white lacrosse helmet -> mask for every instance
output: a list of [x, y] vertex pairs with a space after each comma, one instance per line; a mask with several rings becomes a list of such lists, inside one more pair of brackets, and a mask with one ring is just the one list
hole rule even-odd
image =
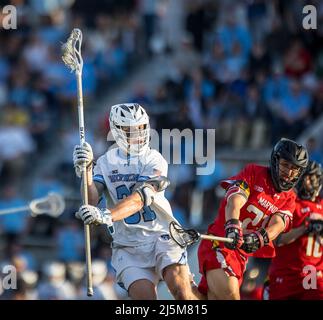
[[149, 145], [150, 131], [149, 118], [144, 108], [136, 103], [127, 103], [123, 104], [119, 104], [112, 106], [109, 119], [111, 131], [114, 138], [117, 144], [124, 152], [133, 156], [140, 156], [146, 153]]

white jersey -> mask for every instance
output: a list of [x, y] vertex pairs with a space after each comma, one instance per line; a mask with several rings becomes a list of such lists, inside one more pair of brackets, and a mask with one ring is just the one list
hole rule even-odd
[[[144, 156], [138, 157], [130, 157], [126, 155], [118, 148], [114, 148], [109, 150], [99, 158], [94, 168], [94, 175], [93, 180], [104, 185], [107, 204], [107, 209], [115, 206], [118, 202], [132, 193], [132, 188], [137, 182], [144, 181], [150, 178], [158, 175], [167, 176], [168, 166], [167, 162], [159, 152], [149, 148]], [[170, 204], [164, 195], [164, 190], [155, 196], [153, 204], [122, 220], [114, 222], [115, 233], [113, 235], [113, 245], [120, 246], [136, 246], [151, 241], [150, 236], [158, 237], [162, 234], [168, 233], [169, 221], [174, 220]]]

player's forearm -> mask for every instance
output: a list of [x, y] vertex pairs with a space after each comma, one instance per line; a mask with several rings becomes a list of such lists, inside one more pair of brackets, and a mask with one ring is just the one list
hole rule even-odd
[[225, 213], [226, 221], [230, 220], [231, 219], [239, 219], [240, 217], [240, 210], [246, 202], [246, 199], [240, 195], [236, 194], [238, 195], [233, 195], [228, 199], [227, 204], [225, 208]]
[[140, 196], [137, 192], [135, 192], [119, 202], [114, 208], [110, 209], [112, 216], [112, 220], [115, 221], [121, 220], [135, 213], [143, 208], [143, 202]]
[[265, 228], [267, 232], [269, 240], [271, 241], [277, 238], [279, 234], [283, 232], [285, 228], [285, 225], [283, 219], [280, 217], [275, 215], [270, 221], [269, 225]]
[[306, 229], [305, 225], [303, 225], [301, 226], [293, 229], [287, 233], [283, 233], [278, 236], [275, 242], [277, 246], [281, 246], [289, 244], [295, 241], [301, 236], [305, 233]]

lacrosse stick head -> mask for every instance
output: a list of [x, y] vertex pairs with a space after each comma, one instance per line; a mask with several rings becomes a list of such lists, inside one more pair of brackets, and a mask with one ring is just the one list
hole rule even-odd
[[81, 30], [77, 28], [76, 28], [74, 29], [73, 29], [66, 43], [63, 43], [61, 48], [62, 52], [62, 59], [65, 64], [71, 71], [72, 72], [81, 72], [83, 67], [83, 62], [81, 54], [82, 34]]
[[195, 243], [200, 239], [200, 235], [196, 230], [192, 229], [184, 229], [181, 225], [174, 221], [171, 221], [169, 225], [169, 230], [171, 238], [181, 247], [184, 248]]
[[63, 197], [59, 194], [54, 192], [50, 192], [46, 197], [38, 199], [36, 199], [30, 202], [29, 206], [31, 211], [31, 216], [35, 217], [42, 214], [46, 214], [54, 218], [56, 218], [62, 214], [65, 208], [65, 202]]

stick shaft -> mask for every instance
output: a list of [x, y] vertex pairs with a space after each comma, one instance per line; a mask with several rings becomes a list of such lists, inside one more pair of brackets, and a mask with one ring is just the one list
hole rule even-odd
[[29, 211], [30, 209], [30, 207], [28, 206], [22, 206], [20, 207], [4, 209], [0, 210], [0, 215], [10, 214], [15, 213], [26, 211]]
[[[92, 268], [91, 259], [91, 255], [90, 232], [90, 225], [84, 225], [85, 250], [86, 262], [86, 267], [87, 289], [87, 295], [92, 297], [93, 293]], [[82, 145], [85, 141], [85, 132], [84, 119], [83, 104], [82, 81], [82, 75], [80, 71], [76, 72], [77, 85], [78, 107], [79, 129], [80, 144]], [[81, 171], [83, 172], [82, 177], [82, 187], [83, 201], [83, 205], [88, 205], [88, 194], [87, 175], [87, 171], [85, 163]]]
[[232, 243], [233, 241], [233, 239], [224, 237], [220, 237], [211, 235], [200, 235], [201, 239], [210, 240], [215, 241], [213, 240], [218, 241]]
[[81, 71], [77, 71], [76, 73], [77, 87], [78, 110], [79, 130], [79, 134], [80, 142], [82, 145], [85, 141], [85, 134], [84, 121], [83, 102], [82, 82], [82, 75]]

